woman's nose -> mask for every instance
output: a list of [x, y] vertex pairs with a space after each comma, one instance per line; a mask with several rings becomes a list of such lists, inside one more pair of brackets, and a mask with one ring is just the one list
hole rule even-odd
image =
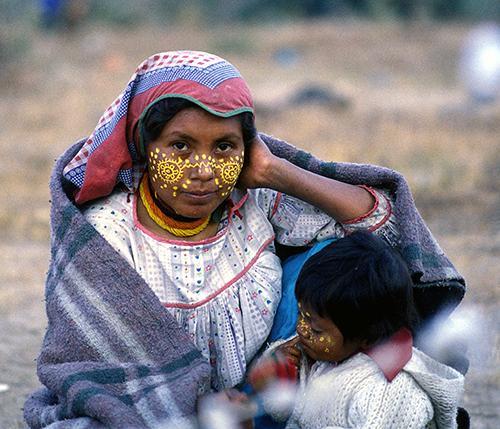
[[212, 180], [214, 177], [214, 173], [213, 168], [211, 164], [211, 159], [205, 154], [197, 155], [199, 154], [193, 156], [191, 162], [193, 166], [190, 170], [190, 175], [192, 179], [197, 179], [203, 181]]

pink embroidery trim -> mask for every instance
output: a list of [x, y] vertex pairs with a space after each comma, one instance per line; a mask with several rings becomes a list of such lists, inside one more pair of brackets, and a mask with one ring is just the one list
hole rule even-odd
[[271, 217], [270, 215], [271, 219], [277, 211], [283, 194], [280, 192], [278, 192], [276, 196], [272, 211], [271, 212]]
[[211, 300], [220, 294], [245, 275], [254, 264], [260, 256], [260, 255], [269, 245], [274, 240], [275, 236], [274, 235], [267, 240], [266, 240], [249, 263], [241, 272], [222, 287], [218, 290], [214, 292], [204, 299], [195, 303], [190, 304], [182, 303], [162, 303], [163, 306], [167, 308], [178, 308], [189, 309], [196, 308], [203, 305]]

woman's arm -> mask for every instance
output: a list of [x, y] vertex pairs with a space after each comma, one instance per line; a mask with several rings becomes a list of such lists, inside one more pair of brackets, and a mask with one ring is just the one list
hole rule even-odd
[[356, 218], [365, 214], [374, 206], [374, 198], [368, 191], [360, 187], [348, 184], [315, 174], [296, 166], [288, 161], [272, 154], [260, 137], [256, 137], [245, 154], [246, 163], [240, 177], [240, 185], [249, 188], [270, 188], [298, 198], [320, 209], [333, 218], [340, 222]]

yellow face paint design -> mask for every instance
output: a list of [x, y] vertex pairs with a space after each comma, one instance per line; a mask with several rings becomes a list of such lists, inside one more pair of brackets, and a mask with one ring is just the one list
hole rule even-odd
[[220, 190], [222, 196], [228, 195], [235, 186], [242, 169], [244, 160], [243, 151], [240, 156], [234, 156], [216, 158], [210, 155], [204, 154], [194, 156], [194, 162], [190, 159], [185, 159], [177, 157], [171, 152], [170, 156], [156, 148], [155, 151], [149, 151], [150, 178], [155, 182], [159, 182], [162, 189], [172, 188], [174, 197], [177, 196], [177, 190], [181, 187], [187, 190], [192, 182], [184, 176], [187, 169], [197, 169], [202, 172], [207, 173], [213, 172], [214, 176], [214, 182]]
[[[312, 347], [323, 347], [323, 352], [328, 353], [330, 352], [330, 347], [335, 347], [335, 342], [331, 336], [327, 334], [318, 334], [313, 331], [311, 326], [309, 322], [309, 318], [311, 317], [310, 313], [299, 310], [299, 317], [297, 326], [297, 330], [302, 336], [308, 340]], [[300, 310], [300, 303], [299, 308]]]

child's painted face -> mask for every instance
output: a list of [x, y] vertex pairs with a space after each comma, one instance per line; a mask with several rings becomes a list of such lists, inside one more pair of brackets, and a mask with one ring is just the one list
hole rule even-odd
[[319, 316], [301, 303], [299, 303], [299, 316], [296, 328], [303, 350], [309, 357], [315, 360], [334, 362], [340, 362], [358, 351], [362, 342], [355, 341], [349, 342], [344, 341], [343, 335], [336, 325], [330, 320]]
[[238, 118], [220, 118], [198, 108], [187, 108], [176, 114], [165, 126], [157, 140], [147, 146], [148, 170], [152, 189], [156, 196], [176, 213], [185, 217], [202, 218], [210, 215], [229, 195], [236, 184], [243, 166], [244, 156], [244, 145], [241, 124]]

